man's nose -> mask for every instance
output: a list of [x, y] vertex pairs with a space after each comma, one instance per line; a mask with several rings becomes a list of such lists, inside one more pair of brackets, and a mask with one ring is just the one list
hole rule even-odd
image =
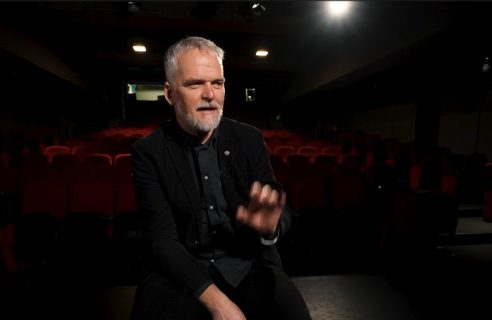
[[211, 83], [205, 83], [203, 87], [202, 94], [202, 99], [206, 100], [207, 101], [212, 101], [214, 98], [214, 91], [212, 86]]

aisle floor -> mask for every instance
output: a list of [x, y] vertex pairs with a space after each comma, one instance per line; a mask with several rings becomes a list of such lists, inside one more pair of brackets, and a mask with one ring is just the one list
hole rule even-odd
[[[469, 320], [490, 319], [492, 315], [489, 307], [492, 296], [492, 243], [446, 245], [421, 255], [401, 253], [398, 259], [375, 263], [368, 257], [347, 261], [347, 264], [357, 264], [358, 268], [342, 268], [343, 257], [333, 257], [333, 264], [338, 263], [337, 267], [324, 269], [313, 268], [307, 260], [304, 268], [291, 276], [305, 298], [314, 320], [399, 320], [414, 319], [418, 320], [439, 319], [465, 319]], [[135, 285], [114, 286], [101, 289], [88, 288], [80, 290], [75, 287], [65, 292], [52, 287], [49, 282], [33, 290], [19, 287], [15, 294], [2, 298], [2, 319], [23, 319], [34, 316], [46, 316], [52, 319], [68, 319], [73, 320], [84, 319], [127, 320], [130, 311], [135, 290]], [[474, 217], [460, 218], [456, 234], [483, 234], [492, 233], [492, 225]]]

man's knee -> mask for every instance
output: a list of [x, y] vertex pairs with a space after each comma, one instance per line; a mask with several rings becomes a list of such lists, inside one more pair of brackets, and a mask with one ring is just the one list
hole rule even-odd
[[307, 320], [311, 319], [307, 306], [301, 293], [292, 281], [290, 277], [280, 268], [276, 266], [269, 266], [273, 279], [274, 289], [273, 287], [274, 293], [273, 297], [276, 311], [279, 315], [278, 319], [293, 320]]
[[208, 320], [210, 317], [208, 313], [200, 303], [182, 288], [178, 286], [171, 281], [155, 273], [148, 277], [143, 283], [138, 286], [131, 315], [131, 320], [158, 319], [170, 319]]

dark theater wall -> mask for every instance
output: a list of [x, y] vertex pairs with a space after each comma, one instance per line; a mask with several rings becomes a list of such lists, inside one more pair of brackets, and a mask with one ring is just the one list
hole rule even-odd
[[[269, 70], [267, 64], [255, 70], [236, 72], [239, 62], [225, 61], [227, 84], [225, 115], [264, 128], [282, 127], [314, 137], [319, 137], [325, 129], [334, 126], [379, 134], [385, 137], [395, 137], [404, 142], [421, 141], [427, 149], [437, 145], [449, 147], [454, 151], [463, 153], [483, 152], [492, 157], [492, 150], [488, 142], [492, 136], [492, 130], [488, 124], [492, 118], [490, 81], [480, 70], [483, 56], [492, 52], [487, 40], [489, 24], [478, 19], [464, 21], [463, 25], [441, 31], [441, 21], [431, 15], [424, 20], [429, 27], [402, 34], [388, 29], [383, 35], [390, 40], [383, 49], [365, 51], [360, 48], [365, 44], [376, 45], [365, 41], [349, 46], [337, 46], [338, 42], [325, 42], [346, 53], [330, 64], [317, 63], [338, 51], [326, 47], [320, 56], [304, 70], [304, 64], [294, 64], [301, 74], [294, 76], [283, 69]], [[98, 71], [90, 89], [85, 88], [83, 77], [76, 72], [81, 66], [65, 59], [62, 52], [49, 52], [49, 44], [32, 38], [22, 32], [20, 23], [14, 30], [14, 22], [4, 18], [12, 24], [12, 28], [6, 25], [0, 25], [1, 57], [3, 98], [0, 103], [0, 120], [2, 127], [46, 124], [60, 127], [68, 124], [70, 134], [76, 135], [92, 129], [98, 129], [113, 125], [143, 125], [157, 123], [172, 116], [172, 109], [163, 101], [152, 103], [140, 103], [125, 101], [122, 86], [129, 76], [114, 66], [98, 65], [91, 66]], [[256, 103], [245, 103], [244, 88], [256, 88], [257, 98]], [[417, 9], [417, 4], [406, 4], [398, 10]], [[393, 17], [392, 22], [397, 26], [405, 22]], [[161, 73], [156, 69], [151, 73], [161, 79]], [[32, 26], [26, 24], [22, 27], [28, 31]], [[434, 12], [441, 14], [437, 4]], [[308, 40], [320, 35], [312, 34]], [[231, 49], [231, 56], [238, 53]]]
[[112, 90], [118, 92], [99, 93], [85, 89], [42, 69], [23, 59], [16, 57], [8, 52], [0, 51], [0, 65], [2, 72], [0, 79], [0, 85], [2, 89], [2, 98], [0, 104], [0, 121], [2, 129], [17, 128], [21, 129], [38, 126], [50, 126], [57, 130], [62, 140], [66, 139], [73, 135], [77, 135], [90, 128], [106, 128], [110, 120], [118, 115], [120, 109], [119, 90]]

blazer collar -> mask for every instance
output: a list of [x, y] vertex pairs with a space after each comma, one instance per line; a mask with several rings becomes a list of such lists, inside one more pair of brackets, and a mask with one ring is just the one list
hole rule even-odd
[[187, 198], [194, 207], [199, 207], [200, 203], [200, 191], [194, 182], [193, 171], [191, 167], [186, 148], [192, 147], [183, 143], [182, 137], [178, 131], [177, 123], [174, 121], [166, 124], [166, 128], [164, 128], [165, 136], [166, 140], [164, 146], [175, 168], [180, 181], [181, 186], [184, 188]]
[[[190, 168], [190, 164], [187, 152], [185, 147], [191, 147], [191, 145], [184, 143], [180, 130], [176, 121], [170, 121], [164, 126], [164, 130], [166, 139], [165, 147], [171, 159], [179, 177], [181, 184], [185, 191], [189, 201], [195, 208], [199, 208], [201, 200], [200, 196], [200, 192], [195, 183], [191, 182], [196, 178], [193, 177], [194, 171]], [[233, 185], [230, 185], [233, 170], [232, 161], [234, 154], [232, 139], [228, 133], [223, 121], [222, 120], [213, 136], [216, 138], [220, 173], [225, 193], [227, 198], [227, 190], [232, 190]]]

